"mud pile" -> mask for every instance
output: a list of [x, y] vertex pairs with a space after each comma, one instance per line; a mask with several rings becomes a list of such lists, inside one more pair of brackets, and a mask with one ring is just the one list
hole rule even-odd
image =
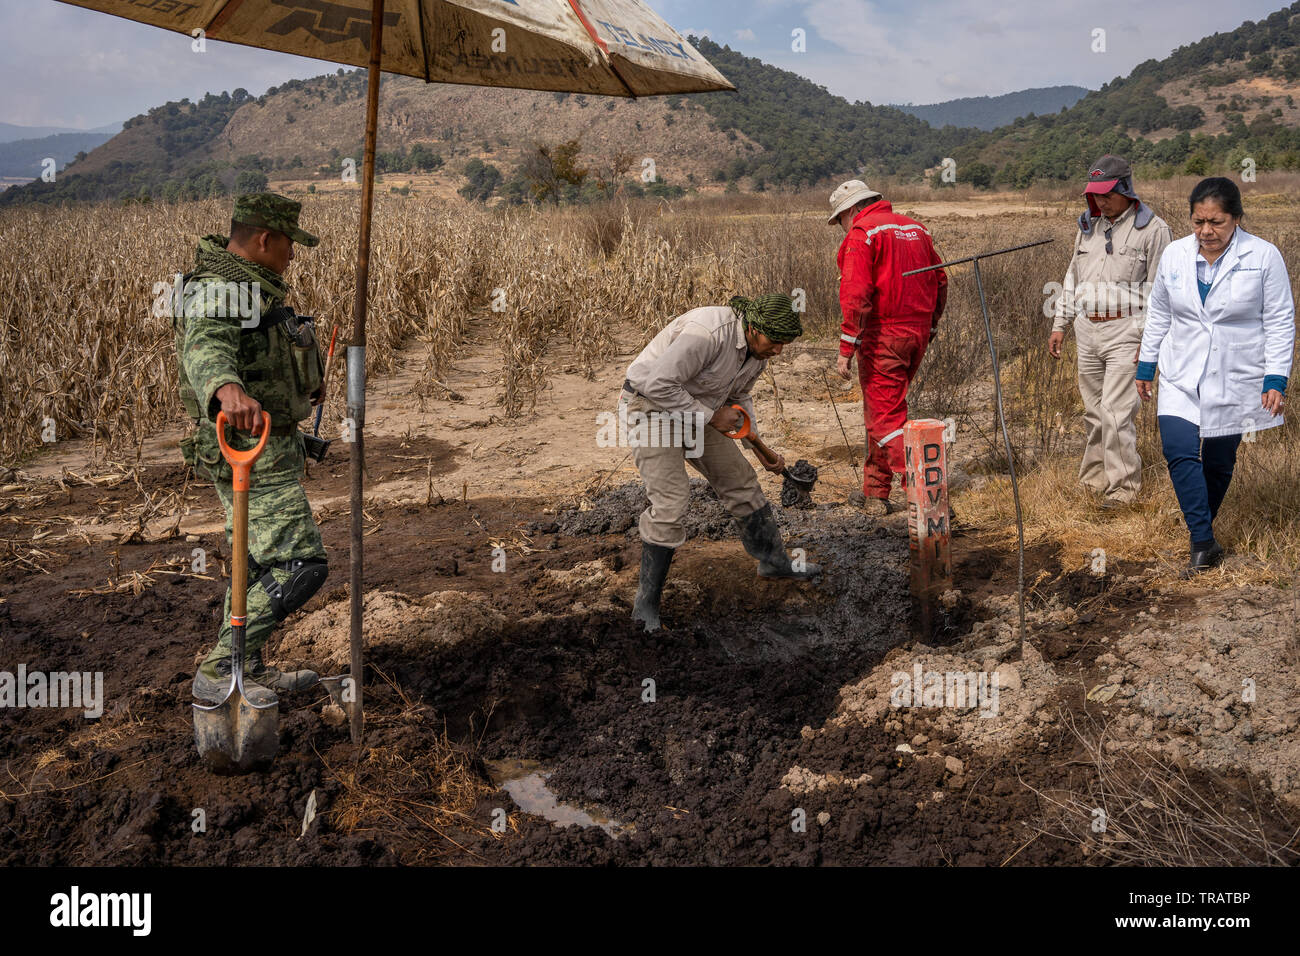
[[[637, 536], [637, 520], [649, 503], [643, 483], [635, 481], [623, 484], [578, 507], [559, 511], [553, 524], [538, 523], [533, 530], [573, 536], [624, 534], [629, 538]], [[827, 504], [817, 504], [810, 499], [805, 503], [786, 504], [786, 495], [783, 491], [780, 505], [773, 503], [774, 516], [785, 534], [805, 533], [832, 523], [841, 530], [876, 534], [879, 522], [853, 509]], [[716, 541], [740, 536], [735, 523], [707, 482], [700, 478], [691, 478], [688, 510], [683, 519], [688, 541], [697, 537]], [[800, 480], [816, 480], [817, 469], [801, 459], [791, 470]]]
[[[636, 481], [626, 483], [577, 508], [568, 509], [557, 514], [556, 529], [562, 534], [572, 536], [615, 534], [635, 535], [639, 515], [650, 505], [643, 483]], [[736, 531], [731, 517], [723, 507], [707, 481], [696, 478], [690, 480], [690, 498], [685, 523], [688, 540], [700, 536], [713, 540], [736, 536]]]

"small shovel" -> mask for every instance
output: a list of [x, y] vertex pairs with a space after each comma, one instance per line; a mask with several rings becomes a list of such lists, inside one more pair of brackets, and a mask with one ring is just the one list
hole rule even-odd
[[261, 437], [256, 447], [247, 451], [235, 451], [225, 440], [226, 415], [221, 411], [215, 421], [219, 447], [233, 471], [233, 532], [231, 578], [232, 677], [229, 690], [223, 702], [213, 705], [193, 704], [195, 740], [199, 754], [211, 771], [219, 773], [241, 773], [269, 765], [278, 751], [278, 701], [257, 705], [247, 699], [244, 690], [244, 668], [247, 604], [248, 556], [248, 498], [251, 468], [265, 447], [271, 428], [270, 415], [264, 411]]
[[[742, 419], [741, 425], [732, 432], [723, 432], [727, 437], [735, 439], [748, 439], [761, 459], [768, 465], [774, 464], [781, 458], [759, 438], [752, 434], [751, 421], [744, 409], [738, 405], [730, 406], [739, 413]], [[811, 479], [796, 477], [788, 467], [782, 469], [781, 475], [801, 492], [811, 493], [816, 481], [816, 472]]]

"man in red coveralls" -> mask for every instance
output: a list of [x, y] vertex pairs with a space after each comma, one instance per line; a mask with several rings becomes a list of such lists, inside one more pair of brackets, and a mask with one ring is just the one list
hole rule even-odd
[[947, 299], [947, 277], [942, 269], [904, 278], [901, 273], [941, 263], [927, 230], [914, 220], [894, 213], [890, 203], [860, 180], [840, 185], [832, 194], [830, 224], [838, 223], [847, 235], [838, 252], [842, 325], [838, 373], [848, 380], [854, 354], [859, 355], [859, 378], [863, 392], [867, 445], [862, 492], [850, 494], [850, 500], [871, 514], [884, 515], [896, 510], [889, 502], [893, 474], [904, 475], [903, 427], [908, 417], [907, 390], [935, 333]]

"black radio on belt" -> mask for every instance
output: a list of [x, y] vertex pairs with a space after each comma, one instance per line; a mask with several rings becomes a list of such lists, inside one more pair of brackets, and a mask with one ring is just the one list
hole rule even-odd
[[268, 331], [276, 325], [283, 325], [286, 332], [296, 345], [301, 348], [308, 348], [314, 343], [314, 316], [296, 314], [292, 307], [281, 304], [264, 315], [257, 326], [249, 327], [246, 331]]

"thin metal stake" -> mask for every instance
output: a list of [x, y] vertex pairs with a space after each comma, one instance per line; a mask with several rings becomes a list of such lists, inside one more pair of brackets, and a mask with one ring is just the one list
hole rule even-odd
[[902, 273], [904, 277], [968, 262], [973, 263], [982, 314], [984, 320], [993, 368], [998, 421], [1004, 438], [1004, 444], [1015, 504], [1018, 544], [1018, 602], [1020, 647], [1022, 655], [1027, 633], [1025, 612], [1024, 567], [1024, 541], [1023, 516], [1012, 447], [1004, 412], [999, 362], [979, 266], [980, 259], [1026, 249], [1055, 241], [1049, 238], [972, 256]]
[[998, 419], [1003, 435], [1015, 506], [1018, 538], [1018, 598], [1020, 643], [1022, 654], [1026, 635], [1024, 572], [1025, 565], [1023, 519], [1013, 451], [1004, 413], [999, 361], [991, 327], [991, 322], [982, 282], [979, 259], [975, 258], [973, 264], [975, 277], [991, 355], [997, 404]]

